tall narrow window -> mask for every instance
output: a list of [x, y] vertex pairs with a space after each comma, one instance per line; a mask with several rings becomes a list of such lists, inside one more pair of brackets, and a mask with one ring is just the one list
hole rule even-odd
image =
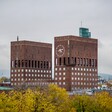
[[92, 59], [92, 66], [94, 66], [94, 59]]
[[80, 58], [80, 64], [82, 67], [82, 58]]
[[30, 63], [30, 59], [29, 62], [29, 67], [31, 67]]
[[22, 67], [24, 67], [24, 60], [22, 60], [22, 61], [21, 64], [22, 62]]
[[37, 61], [35, 59], [35, 68], [37, 68]]
[[44, 62], [44, 69], [45, 67], [45, 60]]
[[40, 61], [38, 61], [38, 68], [40, 68]]
[[91, 67], [91, 59], [89, 59], [89, 64]]
[[47, 62], [47, 70], [48, 68], [48, 60]]
[[32, 69], [34, 66], [34, 60], [32, 60]]
[[59, 60], [59, 64], [60, 66], [62, 62], [60, 61], [62, 61], [60, 57]]
[[86, 59], [84, 57], [83, 62], [84, 67], [86, 64]]
[[14, 62], [13, 60], [11, 64], [12, 68], [14, 67]]
[[41, 61], [41, 68], [43, 68], [43, 61]]
[[20, 60], [18, 60], [18, 67], [20, 67]]
[[25, 60], [25, 67], [27, 67], [27, 60]]

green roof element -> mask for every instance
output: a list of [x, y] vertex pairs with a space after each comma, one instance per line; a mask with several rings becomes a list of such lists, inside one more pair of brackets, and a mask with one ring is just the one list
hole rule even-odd
[[7, 90], [12, 90], [13, 88], [0, 86], [0, 90], [4, 90], [2, 91]]
[[79, 28], [79, 35], [80, 37], [89, 38], [91, 37], [91, 31], [90, 33], [88, 28], [81, 28], [83, 27]]

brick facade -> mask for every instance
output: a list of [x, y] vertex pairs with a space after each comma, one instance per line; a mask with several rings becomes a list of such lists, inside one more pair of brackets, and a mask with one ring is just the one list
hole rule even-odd
[[97, 87], [98, 77], [98, 71], [97, 62], [98, 62], [97, 58], [98, 54], [97, 45], [97, 39], [88, 38], [84, 38], [76, 36], [74, 36], [68, 35], [70, 36], [65, 36], [55, 37], [54, 44], [55, 44], [54, 49], [54, 77], [55, 83], [61, 87], [66, 88], [66, 90], [71, 91], [71, 90], [80, 89], [94, 88]]
[[34, 42], [30, 41], [14, 41], [12, 42], [11, 43], [11, 85], [14, 86], [19, 86], [24, 84], [29, 85], [37, 85], [41, 82], [43, 82], [48, 83], [46, 82], [52, 79], [52, 45], [47, 43]]

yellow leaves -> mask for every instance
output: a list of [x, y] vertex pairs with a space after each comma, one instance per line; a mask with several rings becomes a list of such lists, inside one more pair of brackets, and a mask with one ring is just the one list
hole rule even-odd
[[112, 112], [112, 97], [108, 94], [110, 93], [104, 92], [100, 92], [102, 93], [98, 93], [92, 96], [82, 95], [83, 96], [75, 95], [73, 98], [73, 102], [72, 103], [73, 107], [75, 107], [77, 111], [78, 112], [90, 112], [91, 109], [91, 112]]
[[106, 92], [96, 94], [92, 96], [82, 95], [77, 95], [70, 97], [69, 96], [65, 89], [59, 88], [58, 86], [54, 85], [50, 85], [46, 88], [42, 88], [44, 89], [39, 88], [34, 90], [29, 89], [22, 91], [12, 91], [7, 94], [5, 93], [1, 93], [0, 96], [0, 112], [112, 112], [112, 97]]

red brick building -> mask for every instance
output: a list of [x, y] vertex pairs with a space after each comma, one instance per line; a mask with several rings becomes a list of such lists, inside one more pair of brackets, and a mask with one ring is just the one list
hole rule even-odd
[[61, 87], [66, 88], [66, 90], [70, 90], [69, 91], [77, 89], [86, 89], [93, 88], [97, 87], [98, 77], [98, 68], [97, 64], [98, 60], [97, 55], [98, 57], [98, 52], [97, 48], [98, 43], [97, 39], [87, 38], [75, 36], [69, 35], [67, 36], [63, 36], [55, 37], [54, 44], [54, 77], [55, 83]]
[[19, 86], [24, 84], [29, 85], [37, 85], [41, 83], [39, 82], [47, 83], [47, 81], [52, 80], [52, 44], [38, 42], [26, 41], [19, 41], [17, 38], [17, 41], [15, 41], [11, 42], [11, 85], [14, 86]]

